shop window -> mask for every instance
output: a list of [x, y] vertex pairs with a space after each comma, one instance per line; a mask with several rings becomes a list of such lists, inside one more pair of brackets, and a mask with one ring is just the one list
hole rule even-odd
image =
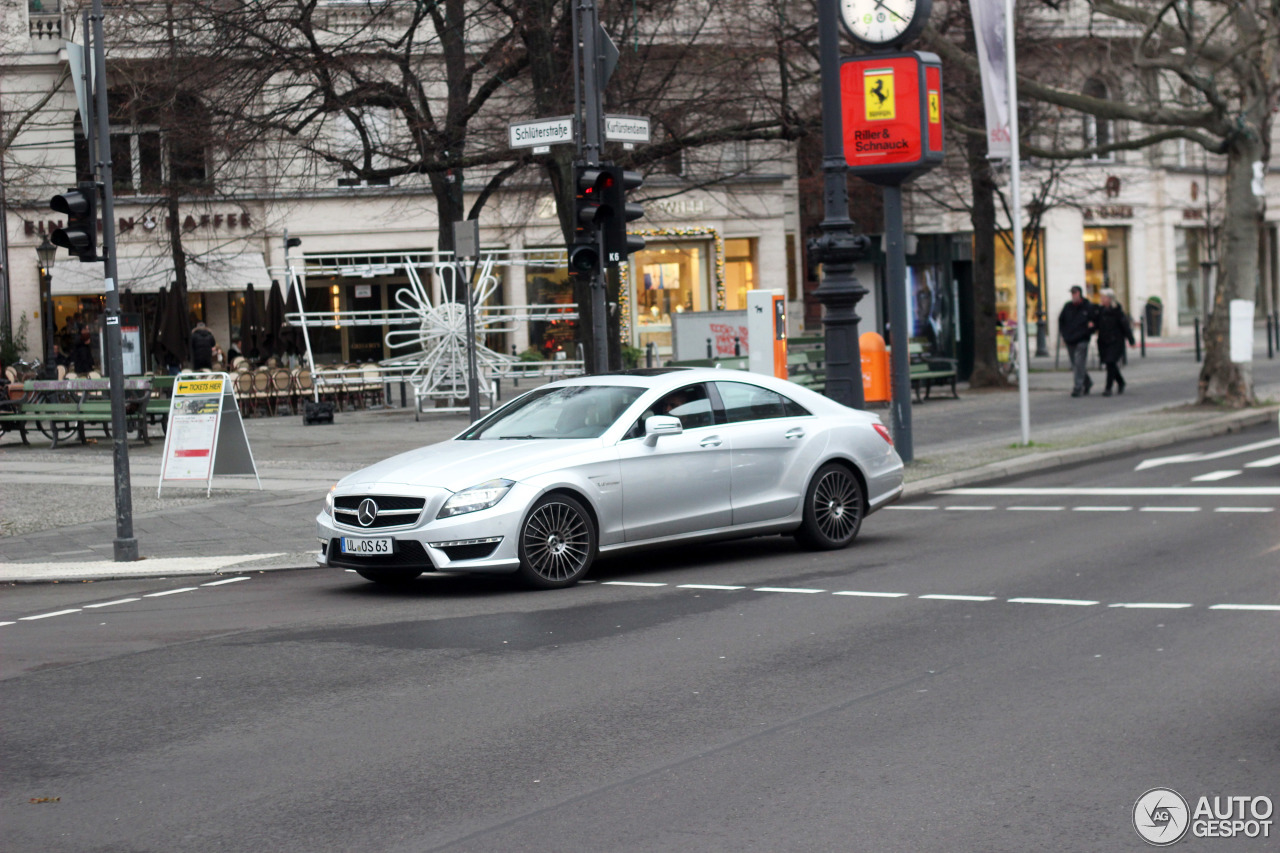
[[1084, 233], [1085, 265], [1085, 297], [1095, 302], [1100, 301], [1101, 290], [1105, 288], [1114, 289], [1119, 304], [1129, 312], [1127, 268], [1127, 228], [1085, 228]]
[[[566, 305], [566, 312], [574, 301], [573, 287], [567, 267], [548, 263], [544, 265], [531, 264], [527, 267], [526, 282], [527, 302], [533, 306]], [[576, 332], [577, 320], [549, 320], [545, 321], [532, 321], [528, 324], [529, 332], [529, 348], [542, 355], [544, 359], [571, 358]]]
[[[1002, 323], [1009, 323], [1018, 321], [1017, 310], [1016, 279], [1014, 258], [1007, 231], [996, 236], [995, 247], [995, 275], [997, 320]], [[1033, 242], [1031, 233], [1025, 235], [1023, 248], [1025, 285], [1027, 297], [1027, 307], [1031, 320], [1035, 321], [1042, 313], [1042, 296], [1044, 289], [1044, 231], [1040, 230]]]
[[1178, 325], [1191, 326], [1197, 318], [1204, 319], [1207, 305], [1208, 277], [1204, 263], [1208, 256], [1206, 249], [1206, 231], [1202, 228], [1176, 228], [1175, 233], [1175, 273], [1177, 284]]
[[667, 355], [672, 352], [672, 317], [683, 312], [713, 310], [716, 302], [709, 292], [704, 261], [706, 254], [701, 244], [658, 244], [634, 254], [635, 281], [634, 324], [637, 346], [644, 348], [650, 343], [656, 344], [660, 354]]
[[724, 270], [725, 310], [745, 310], [747, 306], [747, 292], [757, 287], [756, 268], [756, 249], [757, 241], [753, 239], [725, 239], [724, 244]]

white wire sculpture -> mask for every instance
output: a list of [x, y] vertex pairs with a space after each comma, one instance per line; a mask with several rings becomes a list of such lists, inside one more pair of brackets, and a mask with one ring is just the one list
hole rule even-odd
[[[407, 380], [414, 386], [417, 399], [465, 399], [470, 393], [467, 347], [467, 273], [464, 262], [455, 262], [438, 266], [440, 281], [439, 300], [434, 302], [415, 269], [408, 267], [410, 286], [397, 292], [395, 301], [417, 319], [416, 328], [390, 330], [384, 338], [391, 351], [410, 351], [387, 361], [413, 366]], [[477, 381], [481, 396], [490, 395], [494, 378], [508, 372], [517, 359], [491, 349], [483, 344], [486, 335], [512, 331], [508, 318], [480, 310], [498, 290], [501, 281], [493, 274], [494, 260], [490, 257], [482, 263], [473, 291], [473, 303]]]

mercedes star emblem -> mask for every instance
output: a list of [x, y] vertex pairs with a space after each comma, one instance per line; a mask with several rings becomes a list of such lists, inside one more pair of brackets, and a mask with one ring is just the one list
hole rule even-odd
[[377, 505], [373, 499], [365, 498], [359, 505], [357, 515], [357, 520], [361, 526], [368, 527], [372, 525], [377, 517], [378, 509]]

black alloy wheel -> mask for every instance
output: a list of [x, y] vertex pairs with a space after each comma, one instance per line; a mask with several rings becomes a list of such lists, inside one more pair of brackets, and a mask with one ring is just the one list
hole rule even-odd
[[803, 546], [816, 550], [833, 550], [846, 547], [857, 535], [866, 512], [866, 501], [863, 488], [858, 478], [850, 469], [839, 463], [827, 463], [816, 472], [806, 490], [803, 521], [795, 536]]
[[551, 494], [539, 499], [529, 512], [521, 528], [519, 542], [519, 574], [526, 583], [538, 589], [556, 589], [573, 585], [587, 573], [595, 557], [597, 545], [597, 534], [590, 515], [579, 501], [567, 495]]

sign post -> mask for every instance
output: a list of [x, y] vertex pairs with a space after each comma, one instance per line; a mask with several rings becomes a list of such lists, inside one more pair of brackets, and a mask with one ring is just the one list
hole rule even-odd
[[850, 58], [842, 61], [840, 75], [845, 159], [851, 172], [884, 188], [886, 277], [890, 318], [891, 413], [895, 446], [903, 461], [913, 460], [908, 311], [901, 185], [943, 162], [943, 142], [941, 64], [936, 54], [912, 51]]
[[157, 496], [166, 482], [205, 481], [207, 497], [210, 493], [214, 475], [254, 475], [260, 490], [261, 484], [228, 374], [221, 373], [180, 374], [174, 382]]

